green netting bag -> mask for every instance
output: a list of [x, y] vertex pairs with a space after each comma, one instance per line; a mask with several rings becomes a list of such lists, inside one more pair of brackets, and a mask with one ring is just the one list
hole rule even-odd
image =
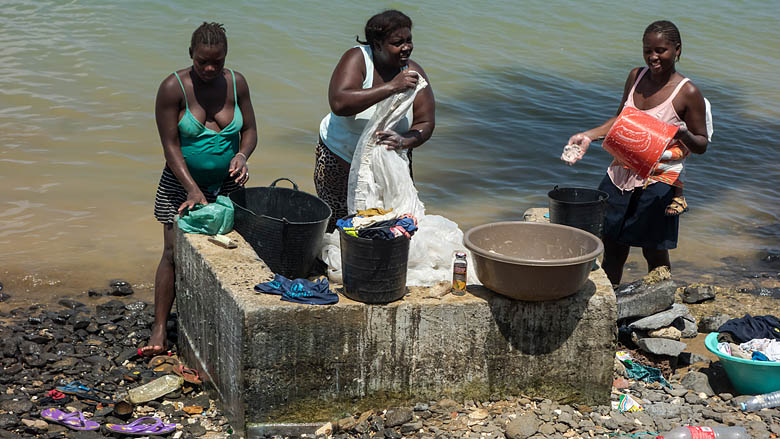
[[216, 202], [205, 205], [198, 205], [191, 209], [182, 216], [178, 217], [178, 227], [185, 233], [193, 233], [211, 235], [228, 233], [232, 230], [234, 221], [234, 207], [232, 202], [227, 196], [217, 196]]

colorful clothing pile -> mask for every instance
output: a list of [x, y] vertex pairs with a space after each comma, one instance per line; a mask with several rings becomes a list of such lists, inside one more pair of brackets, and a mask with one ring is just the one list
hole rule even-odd
[[780, 360], [780, 319], [772, 315], [758, 316], [753, 317], [747, 314], [742, 318], [731, 319], [718, 328], [718, 350], [726, 355], [749, 360], [776, 362]]
[[391, 240], [404, 235], [408, 240], [417, 230], [417, 221], [414, 216], [407, 214], [399, 216], [397, 214], [380, 209], [370, 209], [363, 211], [359, 211], [356, 215], [340, 219], [336, 223], [337, 227], [349, 235], [367, 239], [374, 239]]

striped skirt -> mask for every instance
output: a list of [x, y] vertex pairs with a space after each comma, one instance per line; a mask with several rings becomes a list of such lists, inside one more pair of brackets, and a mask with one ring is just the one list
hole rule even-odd
[[[159, 182], [155, 198], [154, 213], [156, 220], [163, 224], [172, 224], [175, 214], [178, 214], [178, 209], [187, 199], [187, 192], [183, 187], [170, 169], [166, 166], [163, 171]], [[242, 187], [235, 182], [235, 178], [228, 175], [217, 193], [210, 193], [205, 186], [199, 186], [205, 197], [209, 203], [215, 202], [218, 195], [226, 195]]]

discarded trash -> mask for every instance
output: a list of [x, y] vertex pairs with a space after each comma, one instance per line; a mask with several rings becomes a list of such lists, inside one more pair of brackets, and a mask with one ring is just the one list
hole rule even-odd
[[208, 238], [209, 241], [215, 244], [228, 249], [232, 249], [238, 247], [237, 241], [232, 239], [225, 235], [217, 234]]
[[703, 427], [685, 426], [675, 428], [656, 437], [658, 438], [667, 439], [744, 439], [751, 438], [743, 427]]
[[467, 279], [467, 253], [460, 251], [454, 253], [452, 284], [452, 293], [455, 295], [464, 295], [466, 291]]
[[765, 408], [772, 408], [780, 406], [780, 391], [773, 392], [755, 396], [747, 401], [740, 404], [743, 411], [756, 411]]
[[[632, 360], [629, 354], [621, 351], [616, 353], [616, 357], [621, 360], [626, 369], [626, 374], [628, 378], [649, 383], [658, 382], [664, 386], [671, 388], [671, 385], [666, 381], [661, 372], [660, 369], [642, 365]], [[620, 358], [629, 358], [624, 360]]]
[[618, 410], [621, 412], [635, 412], [642, 411], [643, 409], [640, 403], [633, 398], [629, 395], [623, 394], [620, 398], [618, 405]]
[[146, 384], [132, 389], [128, 391], [128, 401], [133, 404], [138, 404], [156, 399], [176, 390], [181, 387], [184, 381], [182, 377], [174, 375], [165, 375]]

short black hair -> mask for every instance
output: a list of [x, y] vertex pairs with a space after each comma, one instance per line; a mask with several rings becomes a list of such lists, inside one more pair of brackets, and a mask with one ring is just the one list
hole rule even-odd
[[191, 38], [190, 49], [193, 50], [199, 45], [215, 46], [220, 45], [224, 45], [226, 53], [228, 48], [226, 33], [224, 26], [222, 24], [214, 22], [203, 22], [193, 33]]
[[664, 20], [660, 20], [652, 23], [644, 30], [643, 38], [649, 34], [654, 33], [658, 33], [662, 35], [670, 42], [676, 45], [679, 45], [681, 51], [682, 45], [681, 38], [679, 30], [675, 24], [669, 21]]
[[366, 41], [361, 41], [358, 36], [356, 39], [360, 44], [369, 45], [373, 48], [377, 47], [383, 41], [391, 34], [398, 29], [407, 28], [412, 29], [412, 20], [405, 14], [397, 10], [386, 10], [371, 17], [367, 22], [365, 28], [365, 35]]

